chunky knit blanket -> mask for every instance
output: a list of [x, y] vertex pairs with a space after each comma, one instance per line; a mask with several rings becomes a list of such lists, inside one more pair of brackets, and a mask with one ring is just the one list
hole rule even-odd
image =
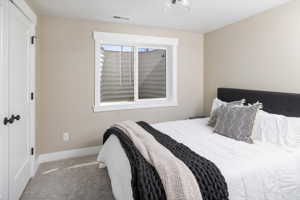
[[121, 130], [128, 136], [135, 146], [143, 156], [156, 170], [162, 182], [167, 199], [178, 200], [202, 200], [202, 198], [198, 184], [196, 179], [190, 169], [179, 159], [174, 155], [166, 148], [158, 142], [155, 138], [139, 125], [133, 121], [124, 121], [113, 125], [117, 128]]
[[[198, 183], [203, 200], [228, 200], [228, 194], [227, 185], [223, 176], [215, 164], [197, 154], [186, 146], [176, 141], [167, 135], [160, 132], [145, 122], [138, 122], [139, 127], [140, 126], [150, 134], [162, 145], [170, 151], [188, 167], [194, 175]], [[128, 136], [120, 129], [116, 127], [112, 127], [105, 132], [103, 141], [105, 142], [111, 134], [117, 136], [128, 157], [131, 166], [132, 178], [131, 182], [133, 194], [133, 198], [136, 200], [166, 200], [166, 194], [161, 180], [156, 170], [142, 155]]]

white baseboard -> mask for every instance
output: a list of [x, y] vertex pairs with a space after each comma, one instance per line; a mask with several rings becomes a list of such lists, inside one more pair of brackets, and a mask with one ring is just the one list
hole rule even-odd
[[36, 157], [33, 162], [33, 164], [32, 168], [33, 168], [32, 172], [32, 176], [33, 178], [36, 174], [38, 170], [40, 162], [39, 164], [39, 160], [38, 157]]
[[90, 147], [86, 148], [76, 149], [65, 151], [51, 153], [47, 154], [43, 154], [39, 155], [38, 159], [38, 164], [53, 161], [61, 160], [70, 158], [86, 156], [91, 155], [98, 154], [101, 148], [101, 146], [93, 146], [95, 147]]

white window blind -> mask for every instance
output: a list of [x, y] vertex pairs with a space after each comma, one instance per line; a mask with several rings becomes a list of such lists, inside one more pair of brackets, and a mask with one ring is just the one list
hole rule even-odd
[[166, 98], [166, 50], [149, 48], [139, 48], [138, 50], [139, 54], [138, 59], [138, 63], [139, 71], [138, 69], [139, 77], [139, 99], [158, 98]]
[[133, 101], [134, 97], [134, 76], [133, 72], [134, 68], [134, 51], [133, 47], [126, 46], [106, 45], [101, 45], [101, 52], [103, 61], [102, 65], [103, 65], [101, 76], [101, 81], [100, 85], [101, 89], [101, 102], [112, 102]]

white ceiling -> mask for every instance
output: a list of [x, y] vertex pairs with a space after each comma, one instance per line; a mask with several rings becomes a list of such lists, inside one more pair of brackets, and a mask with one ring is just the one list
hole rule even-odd
[[[38, 14], [45, 15], [98, 20], [102, 20], [106, 21], [158, 27], [172, 28], [186, 30], [195, 31], [205, 33], [235, 22], [271, 8], [278, 6], [289, 1], [290, 0], [190, 0], [191, 6], [191, 12], [184, 16], [179, 17], [171, 16], [164, 12], [164, 6], [167, 0], [27, 0], [34, 8]], [[128, 21], [117, 20], [112, 18], [114, 15], [126, 17], [131, 19]]]

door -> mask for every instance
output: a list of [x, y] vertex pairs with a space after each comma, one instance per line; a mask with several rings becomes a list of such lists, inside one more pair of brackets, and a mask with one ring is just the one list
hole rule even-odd
[[11, 3], [9, 5], [9, 53], [8, 57], [9, 67], [9, 109], [10, 117], [15, 121], [9, 125], [9, 194], [10, 200], [17, 200], [22, 194], [26, 185], [31, 177], [31, 167], [32, 167], [30, 151], [30, 35], [32, 28], [31, 22], [24, 16], [22, 12]]
[[8, 37], [7, 30], [7, 1], [0, 0], [0, 200], [8, 200], [8, 126], [3, 124], [4, 118], [8, 116], [9, 113], [8, 108], [8, 79], [7, 50], [7, 40], [8, 42], [7, 35]]

